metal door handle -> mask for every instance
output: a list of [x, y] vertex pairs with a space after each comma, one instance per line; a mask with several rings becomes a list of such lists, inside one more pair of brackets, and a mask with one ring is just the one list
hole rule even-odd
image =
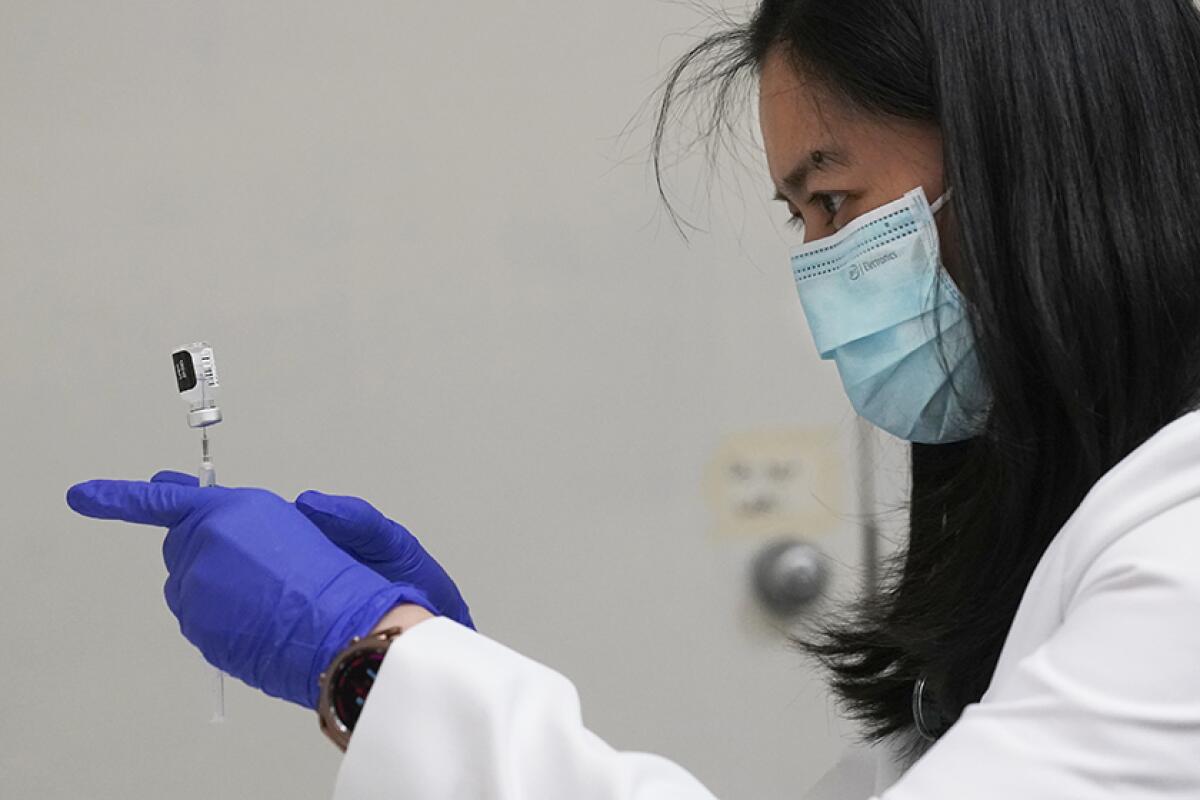
[[826, 556], [812, 544], [793, 538], [783, 538], [771, 542], [762, 549], [755, 558], [752, 567], [752, 579], [755, 593], [760, 603], [769, 611], [778, 615], [788, 615], [796, 613], [821, 595], [827, 580]]

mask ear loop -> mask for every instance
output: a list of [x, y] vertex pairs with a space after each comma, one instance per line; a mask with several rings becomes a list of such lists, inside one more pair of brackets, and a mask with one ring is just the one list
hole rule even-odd
[[[938, 245], [939, 251], [939, 270], [943, 279], [934, 285], [935, 299], [934, 306], [938, 305], [936, 300], [937, 294], [944, 290], [949, 291], [961, 299], [961, 292], [941, 263], [939, 241]], [[945, 206], [952, 193], [952, 188], [947, 188], [942, 195], [929, 205], [931, 218]], [[958, 388], [955, 386], [949, 364], [939, 345], [939, 363], [941, 367], [950, 376], [950, 387], [952, 392], [958, 395]], [[942, 331], [939, 321], [935, 321], [937, 339], [941, 339]], [[922, 727], [922, 721], [918, 715], [918, 730]], [[921, 685], [922, 691], [924, 682], [922, 678]], [[937, 238], [936, 230], [932, 235]], [[922, 731], [923, 736], [926, 731]]]
[[931, 214], [936, 214], [945, 204], [952, 192], [952, 189], [947, 189], [943, 194], [930, 205]]

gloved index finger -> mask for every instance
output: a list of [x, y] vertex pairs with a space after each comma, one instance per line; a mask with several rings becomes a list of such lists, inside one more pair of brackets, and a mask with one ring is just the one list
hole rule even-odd
[[171, 527], [193, 509], [202, 492], [213, 490], [170, 483], [153, 483], [141, 481], [111, 480], [92, 480], [71, 486], [67, 494], [67, 503], [75, 511], [86, 516], [101, 519], [118, 519], [130, 522]]
[[180, 472], [173, 470], [161, 470], [153, 475], [149, 480], [153, 483], [173, 483], [188, 486], [199, 486], [199, 481], [197, 475]]

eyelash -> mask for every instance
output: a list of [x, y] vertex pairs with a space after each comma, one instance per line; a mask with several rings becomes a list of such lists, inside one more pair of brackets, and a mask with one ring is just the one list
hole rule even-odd
[[[829, 224], [832, 225], [846, 198], [845, 194], [817, 192], [809, 196], [808, 204], [818, 206], [829, 215]], [[805, 224], [801, 215], [792, 215], [785, 223], [794, 229], [801, 231], [805, 230]], [[831, 212], [830, 207], [833, 203], [835, 197], [841, 200]]]

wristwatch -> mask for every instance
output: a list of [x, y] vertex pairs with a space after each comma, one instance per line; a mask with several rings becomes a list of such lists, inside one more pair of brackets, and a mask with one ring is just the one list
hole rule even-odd
[[319, 677], [320, 692], [317, 709], [320, 729], [344, 752], [368, 695], [374, 683], [387, 650], [393, 640], [403, 632], [404, 628], [396, 626], [362, 637], [354, 637]]

